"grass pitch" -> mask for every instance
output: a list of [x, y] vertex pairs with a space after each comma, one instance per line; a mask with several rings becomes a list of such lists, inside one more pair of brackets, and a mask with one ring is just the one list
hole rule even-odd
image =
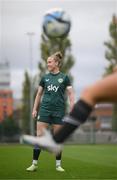
[[32, 157], [32, 147], [21, 145], [0, 145], [0, 179], [35, 179], [52, 179], [75, 179], [80, 180], [85, 179], [92, 180], [109, 179], [107, 180], [117, 179], [117, 145], [67, 145], [64, 147], [63, 156], [63, 162], [62, 162], [64, 169], [65, 167], [65, 172], [57, 172], [55, 169], [55, 159], [54, 155], [44, 151], [41, 153], [37, 171], [35, 172], [26, 172], [26, 168], [30, 165], [31, 165]]

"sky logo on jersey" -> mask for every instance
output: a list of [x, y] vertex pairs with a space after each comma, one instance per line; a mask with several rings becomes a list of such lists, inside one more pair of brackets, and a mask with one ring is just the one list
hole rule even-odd
[[56, 86], [52, 84], [48, 86], [47, 87], [48, 91], [52, 91], [57, 92], [59, 87], [60, 86]]

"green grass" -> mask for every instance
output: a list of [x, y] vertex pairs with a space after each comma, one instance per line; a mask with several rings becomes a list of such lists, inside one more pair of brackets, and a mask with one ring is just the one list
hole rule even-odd
[[54, 155], [48, 153], [43, 151], [41, 154], [40, 159], [39, 167], [37, 172], [30, 173], [25, 170], [31, 163], [32, 153], [32, 147], [20, 145], [0, 145], [0, 179], [40, 179], [75, 179], [86, 179], [90, 180], [109, 179], [115, 179], [117, 180], [117, 145], [67, 145], [64, 147], [63, 156], [63, 167], [64, 167], [66, 171], [64, 172], [56, 172], [55, 167], [55, 160]]

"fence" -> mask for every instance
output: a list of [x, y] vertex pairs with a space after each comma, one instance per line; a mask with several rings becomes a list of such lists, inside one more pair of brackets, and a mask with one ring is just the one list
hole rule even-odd
[[93, 131], [88, 131], [88, 132], [81, 130], [83, 129], [80, 129], [76, 130], [72, 136], [71, 135], [67, 142], [68, 143], [83, 144], [117, 144], [117, 133], [110, 131], [106, 132], [100, 131], [95, 132]]

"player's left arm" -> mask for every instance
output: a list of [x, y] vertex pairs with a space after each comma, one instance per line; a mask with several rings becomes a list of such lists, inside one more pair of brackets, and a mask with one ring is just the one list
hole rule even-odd
[[66, 91], [67, 89], [67, 94], [69, 99], [70, 105], [70, 113], [72, 111], [75, 101], [75, 94], [72, 86], [67, 86]]

